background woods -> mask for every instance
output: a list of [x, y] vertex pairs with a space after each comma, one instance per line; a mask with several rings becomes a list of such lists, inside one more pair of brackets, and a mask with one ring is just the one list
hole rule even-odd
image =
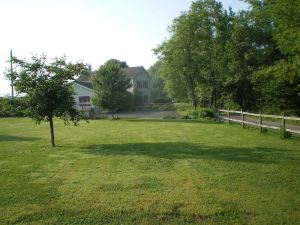
[[[158, 46], [154, 51], [160, 59], [155, 65], [155, 71], [163, 81], [164, 90], [168, 97], [176, 101], [189, 101], [195, 107], [199, 104], [205, 107], [221, 107], [270, 112], [274, 113], [284, 111], [293, 114], [300, 114], [300, 75], [299, 45], [300, 35], [299, 28], [300, 2], [280, 0], [276, 1], [271, 0], [259, 1], [251, 0], [247, 1], [251, 6], [249, 10], [235, 13], [229, 8], [228, 10], [223, 9], [222, 4], [213, 0], [200, 0], [192, 3], [188, 11], [175, 18], [169, 29], [170, 37]], [[288, 9], [289, 14], [285, 14]]]

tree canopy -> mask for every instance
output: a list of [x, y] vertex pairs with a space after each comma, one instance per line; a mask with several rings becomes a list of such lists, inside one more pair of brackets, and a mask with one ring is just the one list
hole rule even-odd
[[111, 111], [113, 118], [114, 116], [114, 112], [118, 111], [118, 110], [126, 108], [130, 102], [131, 94], [127, 91], [131, 86], [130, 79], [124, 75], [121, 69], [127, 67], [126, 62], [122, 62], [118, 60], [113, 59], [109, 60], [96, 71], [96, 75], [93, 78], [94, 95], [92, 100], [94, 105], [98, 106], [101, 108], [107, 109]]
[[274, 112], [288, 111], [292, 114], [300, 114], [300, 33], [300, 1], [284, 0], [247, 0], [251, 7], [248, 11], [241, 11], [234, 13], [230, 8], [227, 10], [223, 9], [222, 4], [214, 0], [197, 0], [192, 3], [189, 10], [175, 18], [169, 29], [170, 37], [154, 50], [160, 59], [156, 64], [159, 68], [155, 69], [164, 80], [164, 89], [169, 97], [176, 101], [190, 101], [194, 107], [198, 104], [208, 107], [226, 107], [256, 111], [260, 110]]
[[71, 122], [75, 125], [77, 125], [81, 117], [79, 113], [75, 108], [74, 92], [70, 80], [72, 80], [75, 76], [86, 72], [87, 70], [85, 65], [81, 63], [74, 64], [70, 63], [67, 63], [65, 58], [55, 58], [52, 62], [48, 63], [45, 55], [33, 56], [30, 62], [13, 57], [13, 61], [19, 70], [15, 83], [16, 90], [20, 93], [25, 93], [29, 104], [29, 114], [38, 125], [43, 121], [50, 122], [51, 144], [53, 148], [55, 146], [53, 120], [54, 117], [58, 117], [64, 120], [65, 124]]

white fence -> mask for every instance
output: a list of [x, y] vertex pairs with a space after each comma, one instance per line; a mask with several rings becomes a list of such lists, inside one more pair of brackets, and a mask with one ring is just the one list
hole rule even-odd
[[[285, 125], [287, 120], [300, 121], [300, 118], [296, 117], [289, 117], [284, 115], [280, 116], [276, 115], [269, 115], [252, 113], [240, 111], [236, 111], [219, 109], [218, 112], [218, 120], [222, 119], [234, 122], [241, 123], [243, 128], [246, 125], [250, 125], [259, 127], [261, 132], [263, 128], [277, 129], [276, 130], [282, 129], [289, 132], [294, 133], [300, 134], [300, 126], [292, 126], [295, 128], [289, 128]], [[281, 124], [277, 122], [268, 121], [268, 123], [273, 123], [271, 124], [264, 124], [263, 118], [270, 118], [279, 119], [281, 120]], [[257, 120], [253, 119], [247, 120], [245, 118], [246, 115], [254, 117], [257, 117]], [[226, 114], [226, 116], [221, 116], [222, 112]]]

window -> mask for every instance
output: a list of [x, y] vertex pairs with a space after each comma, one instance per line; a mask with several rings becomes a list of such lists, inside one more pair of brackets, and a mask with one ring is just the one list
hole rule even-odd
[[143, 102], [146, 103], [148, 102], [148, 95], [144, 95], [143, 98]]
[[137, 88], [142, 88], [142, 81], [137, 81]]
[[146, 88], [147, 90], [148, 86], [148, 82], [147, 81], [143, 81], [143, 88]]
[[79, 96], [79, 103], [81, 103], [90, 102], [90, 96]]

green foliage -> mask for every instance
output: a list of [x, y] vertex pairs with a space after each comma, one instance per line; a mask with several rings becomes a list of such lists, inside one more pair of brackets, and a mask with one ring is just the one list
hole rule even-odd
[[300, 60], [295, 59], [297, 62], [283, 60], [276, 62], [276, 64], [259, 71], [256, 73], [253, 80], [256, 85], [256, 89], [259, 94], [259, 101], [258, 103], [261, 108], [266, 111], [276, 112], [288, 111], [292, 114], [296, 115], [300, 115], [300, 107], [299, 109], [300, 101]]
[[113, 113], [119, 110], [129, 108], [131, 100], [131, 94], [127, 91], [131, 86], [130, 79], [122, 73], [121, 67], [128, 64], [121, 62], [117, 60], [109, 60], [96, 71], [96, 75], [93, 78], [94, 96], [92, 100], [94, 105], [96, 105], [102, 108], [110, 110]]
[[191, 3], [190, 9], [175, 19], [170, 27], [170, 38], [161, 44], [154, 52], [159, 56], [159, 60], [154, 66], [164, 80], [165, 89], [168, 95], [173, 101], [184, 102], [191, 102], [195, 109], [198, 103], [203, 107], [225, 107], [255, 111], [263, 110], [267, 111], [278, 112], [285, 110], [299, 115], [300, 78], [300, 15], [300, 2], [289, 0], [267, 0], [263, 1], [255, 0], [248, 0], [252, 7], [249, 11], [241, 11], [235, 14], [230, 9], [227, 11], [223, 9], [221, 4], [214, 0], [198, 0]]
[[195, 108], [199, 102], [205, 102], [208, 98], [211, 106], [216, 106], [220, 94], [222, 89], [221, 86], [224, 63], [224, 59], [222, 55], [225, 51], [225, 46], [228, 27], [228, 21], [230, 17], [226, 12], [224, 12], [220, 3], [212, 0], [198, 1], [193, 2], [188, 12], [183, 13], [178, 17], [174, 21], [170, 28], [171, 37], [155, 50], [155, 53], [159, 55], [162, 69], [161, 69], [166, 85], [167, 94], [176, 101], [191, 101]]
[[274, 1], [270, 0], [266, 2], [266, 12], [272, 21], [273, 23], [273, 38], [275, 39], [279, 49], [283, 56], [280, 60], [276, 60], [273, 65], [268, 65], [257, 71], [254, 77], [254, 83], [256, 84], [259, 102], [258, 101], [259, 106], [267, 111], [288, 111], [293, 114], [300, 115], [300, 111], [299, 107], [300, 103], [300, 46], [299, 42], [300, 38], [300, 26], [299, 22], [300, 18], [300, 5], [299, 1], [283, 0]]
[[127, 62], [118, 60], [116, 59], [111, 59], [109, 60], [105, 63], [110, 64], [117, 64], [119, 67], [124, 68], [128, 68]]
[[150, 76], [151, 81], [150, 83], [151, 99], [153, 103], [165, 103], [170, 101], [167, 96], [167, 95], [165, 91], [165, 82], [161, 75], [160, 68], [161, 70], [161, 62], [159, 61], [154, 64], [154, 65], [150, 67], [148, 71]]
[[72, 85], [69, 81], [73, 79], [73, 77], [87, 71], [84, 64], [78, 63], [77, 64], [67, 63], [64, 57], [60, 58], [55, 58], [52, 62], [48, 63], [46, 61], [46, 56], [42, 55], [43, 56], [33, 56], [31, 62], [27, 62], [13, 57], [13, 61], [17, 66], [19, 73], [15, 83], [16, 90], [20, 93], [25, 93], [28, 101], [28, 106], [29, 116], [32, 117], [35, 122], [39, 124], [43, 121], [50, 122], [52, 147], [54, 147], [54, 133], [52, 125], [53, 117], [58, 117], [64, 120], [65, 124], [68, 124], [70, 120], [75, 125], [77, 125], [81, 117], [74, 107], [75, 103]]
[[9, 98], [0, 97], [0, 117], [6, 117], [11, 116], [12, 112], [11, 113], [12, 109], [11, 111], [12, 108], [11, 103], [11, 99]]
[[23, 117], [28, 115], [28, 98], [24, 97], [17, 97], [15, 96], [13, 100], [9, 97], [0, 97], [0, 117]]
[[188, 111], [182, 118], [185, 119], [197, 119], [201, 118], [210, 119], [216, 118], [215, 117], [214, 113], [212, 109], [204, 108], [200, 108], [199, 110], [197, 109], [198, 110], [193, 110], [193, 109]]
[[266, 0], [267, 12], [270, 16], [274, 24], [274, 37], [277, 43], [280, 50], [285, 54], [293, 56], [299, 56], [300, 52], [300, 22], [299, 24], [300, 18], [300, 2], [292, 0]]

